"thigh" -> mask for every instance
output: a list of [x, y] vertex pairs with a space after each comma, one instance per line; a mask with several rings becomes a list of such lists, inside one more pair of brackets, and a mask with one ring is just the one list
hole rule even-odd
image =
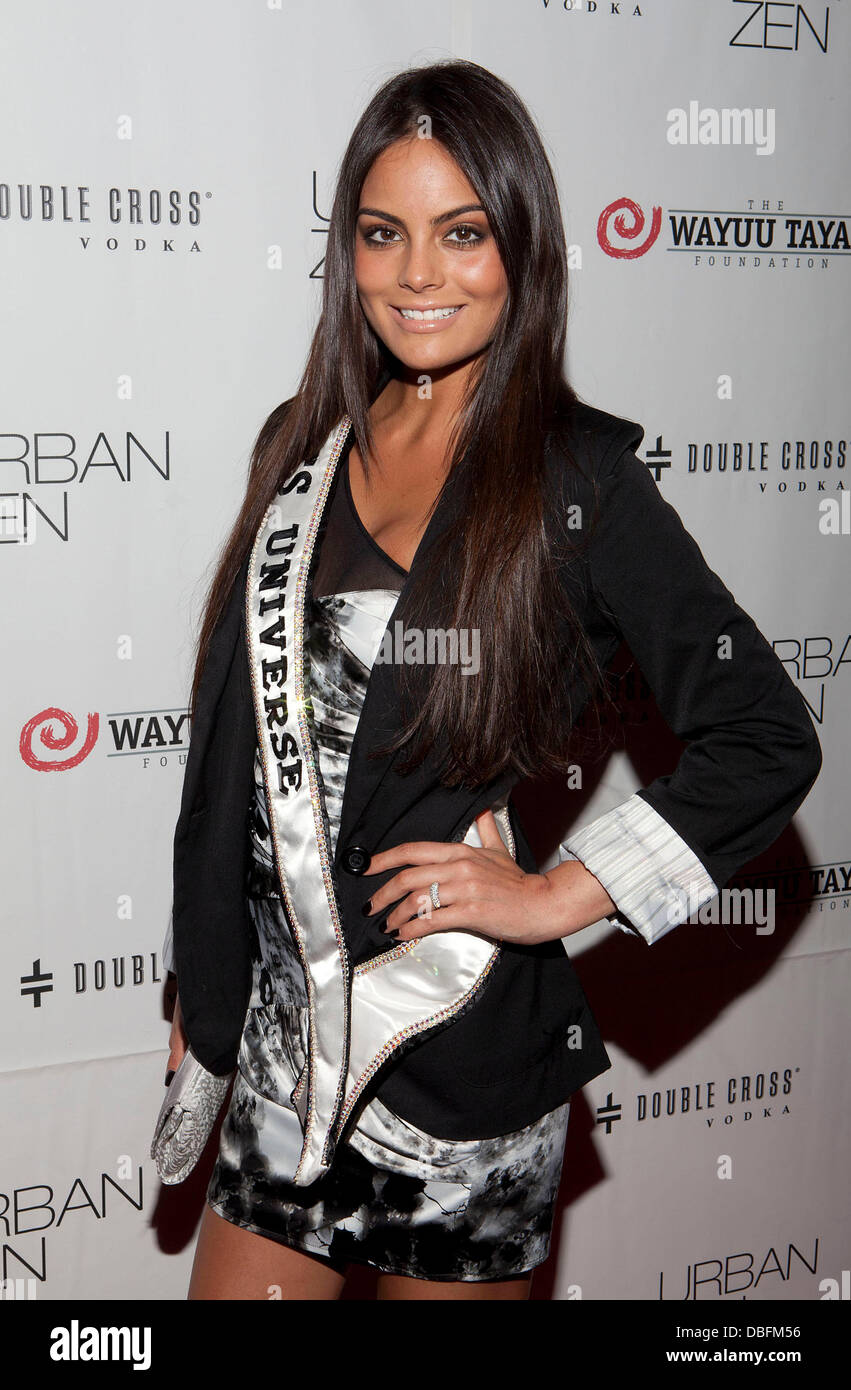
[[309, 1255], [239, 1226], [222, 1217], [205, 1203], [194, 1260], [188, 1295], [188, 1300], [331, 1300], [340, 1298], [346, 1277], [320, 1258]]
[[517, 1279], [492, 1281], [436, 1281], [382, 1273], [378, 1278], [377, 1295], [378, 1300], [508, 1300], [521, 1301], [530, 1299], [533, 1272]]

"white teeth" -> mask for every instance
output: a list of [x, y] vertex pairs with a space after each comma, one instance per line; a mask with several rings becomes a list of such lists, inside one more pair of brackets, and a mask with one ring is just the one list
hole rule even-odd
[[433, 321], [446, 318], [452, 316], [461, 306], [448, 307], [450, 308], [426, 311], [407, 309], [401, 309], [400, 313], [407, 319], [429, 321]]

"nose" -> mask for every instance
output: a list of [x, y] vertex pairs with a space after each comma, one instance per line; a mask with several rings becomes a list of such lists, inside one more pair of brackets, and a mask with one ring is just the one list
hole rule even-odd
[[440, 267], [439, 254], [429, 236], [422, 240], [412, 237], [408, 251], [400, 270], [399, 283], [401, 287], [420, 293], [428, 289], [433, 289], [444, 283], [444, 277]]

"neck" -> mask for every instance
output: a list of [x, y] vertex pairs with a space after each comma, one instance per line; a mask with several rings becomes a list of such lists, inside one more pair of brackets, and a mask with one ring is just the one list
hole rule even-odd
[[[447, 439], [459, 414], [464, 396], [480, 357], [479, 353], [473, 357], [431, 373], [403, 367], [388, 382], [370, 409], [370, 421], [377, 434], [389, 434], [396, 438], [436, 443]], [[425, 391], [422, 377], [428, 377]]]

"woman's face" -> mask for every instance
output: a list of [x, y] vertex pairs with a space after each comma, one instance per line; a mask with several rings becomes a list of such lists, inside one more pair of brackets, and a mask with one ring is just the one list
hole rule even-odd
[[413, 137], [390, 146], [375, 161], [362, 187], [356, 230], [355, 273], [359, 299], [367, 319], [387, 348], [410, 370], [429, 374], [476, 356], [488, 346], [507, 295], [508, 282], [488, 220], [471, 185], [446, 150], [436, 140]]

